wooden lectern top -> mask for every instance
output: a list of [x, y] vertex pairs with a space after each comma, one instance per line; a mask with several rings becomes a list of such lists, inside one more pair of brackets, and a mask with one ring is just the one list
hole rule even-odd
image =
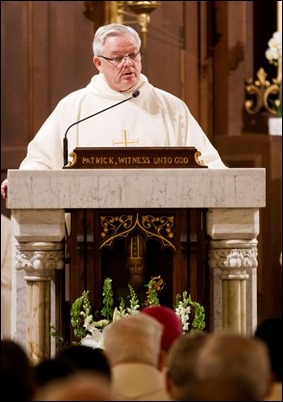
[[64, 168], [73, 169], [101, 169], [126, 168], [130, 169], [137, 168], [143, 169], [148, 168], [150, 169], [157, 168], [161, 169], [166, 168], [207, 168], [202, 161], [201, 152], [193, 147], [125, 147], [89, 148], [79, 147], [69, 154], [72, 158]]

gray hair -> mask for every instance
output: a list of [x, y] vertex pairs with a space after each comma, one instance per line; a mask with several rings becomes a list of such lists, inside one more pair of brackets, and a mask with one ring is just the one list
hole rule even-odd
[[136, 30], [129, 26], [124, 25], [115, 23], [110, 24], [99, 27], [95, 34], [92, 47], [93, 47], [93, 53], [95, 57], [103, 53], [105, 41], [108, 36], [121, 36], [126, 34], [130, 34], [133, 38], [137, 45], [139, 50], [141, 46], [141, 40], [139, 35]]
[[261, 339], [250, 338], [238, 333], [234, 333], [230, 330], [226, 330], [216, 333], [211, 333], [198, 353], [196, 368], [198, 378], [202, 380], [211, 379], [221, 379], [228, 382], [240, 383], [248, 385], [249, 391], [253, 393], [253, 399], [245, 399], [257, 401], [263, 400], [268, 393], [268, 389], [270, 370], [270, 362], [267, 347]]

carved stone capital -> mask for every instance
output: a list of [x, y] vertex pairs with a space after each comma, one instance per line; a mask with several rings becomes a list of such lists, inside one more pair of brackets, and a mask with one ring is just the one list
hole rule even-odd
[[55, 269], [64, 269], [64, 252], [62, 243], [44, 242], [30, 242], [28, 243], [21, 243], [17, 246], [16, 259], [16, 269], [20, 270], [24, 269], [26, 273], [25, 280], [30, 281], [48, 281], [53, 279]]
[[248, 279], [248, 275], [246, 273], [246, 268], [257, 268], [257, 240], [247, 241], [230, 241], [213, 241], [210, 243], [209, 260], [209, 265], [210, 269], [217, 268], [221, 269], [221, 279], [228, 279], [232, 280], [237, 279]]

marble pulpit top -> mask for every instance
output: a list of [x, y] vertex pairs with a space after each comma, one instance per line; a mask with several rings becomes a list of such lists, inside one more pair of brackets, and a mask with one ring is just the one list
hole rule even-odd
[[22, 170], [12, 169], [8, 170], [8, 192], [7, 209], [61, 209], [84, 208], [260, 208], [266, 206], [266, 175], [265, 168], [230, 168], [226, 169], [102, 169]]

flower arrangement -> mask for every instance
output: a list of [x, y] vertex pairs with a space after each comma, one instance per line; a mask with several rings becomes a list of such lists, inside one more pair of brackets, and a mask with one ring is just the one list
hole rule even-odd
[[265, 53], [265, 55], [270, 64], [277, 66], [278, 64], [279, 59], [282, 59], [282, 32], [277, 31], [275, 32], [274, 32], [272, 37], [268, 42], [268, 48]]
[[[280, 60], [282, 63], [282, 32], [278, 31], [276, 31], [268, 42], [268, 48], [265, 53], [265, 55], [270, 64], [277, 66], [281, 69], [283, 65], [279, 65]], [[274, 102], [276, 109], [276, 113], [277, 117], [282, 117], [282, 72], [278, 72], [278, 76], [276, 80], [278, 85], [279, 85], [279, 99], [276, 99]]]
[[[164, 288], [165, 284], [160, 275], [156, 277], [152, 277], [147, 285], [146, 300], [143, 306], [140, 306], [137, 296], [132, 286], [128, 283], [129, 292], [129, 296], [128, 300], [121, 298], [118, 306], [114, 307], [114, 296], [112, 286], [112, 279], [107, 277], [104, 281], [102, 294], [103, 298], [103, 307], [99, 313], [99, 319], [95, 320], [89, 296], [89, 290], [84, 290], [81, 296], [74, 301], [70, 309], [71, 324], [73, 328], [75, 337], [78, 337], [80, 343], [101, 348], [103, 347], [103, 328], [110, 323], [131, 314], [135, 314], [139, 313], [141, 307], [159, 305], [159, 300], [158, 293]], [[203, 306], [192, 300], [190, 295], [185, 291], [181, 294], [177, 294], [174, 308], [176, 313], [180, 317], [182, 324], [183, 332], [192, 331], [202, 331], [205, 327], [205, 311]], [[62, 342], [62, 339], [51, 323], [52, 332], [50, 334], [56, 337]], [[190, 324], [191, 311], [192, 307], [194, 310], [194, 316]]]

